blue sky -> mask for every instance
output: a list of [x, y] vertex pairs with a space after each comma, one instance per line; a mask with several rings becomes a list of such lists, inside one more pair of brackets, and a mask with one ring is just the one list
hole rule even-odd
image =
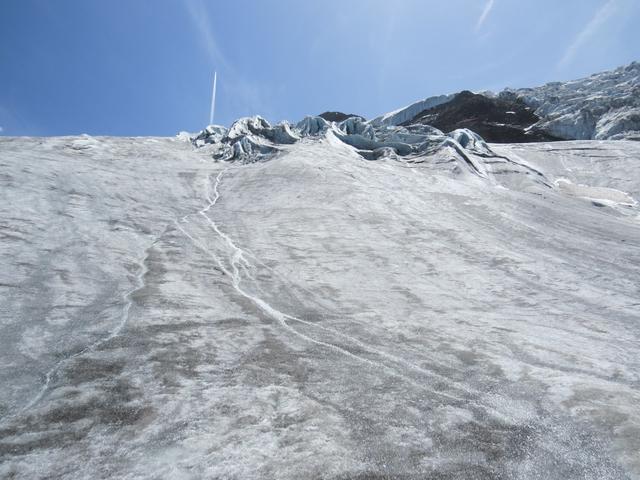
[[106, 0], [1, 0], [0, 5], [0, 127], [2, 135], [57, 135], [86, 133], [97, 135], [173, 135], [181, 130], [199, 131], [208, 121], [212, 72], [216, 69], [219, 75], [216, 123], [227, 125], [240, 116], [261, 114], [271, 121], [294, 120], [330, 109], [360, 114], [369, 118], [431, 95], [460, 91], [533, 86], [553, 80], [573, 79], [640, 59], [640, 0], [296, 0]]

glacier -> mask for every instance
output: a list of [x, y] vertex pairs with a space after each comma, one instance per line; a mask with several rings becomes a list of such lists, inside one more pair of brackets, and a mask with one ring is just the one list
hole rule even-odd
[[380, 128], [353, 118], [342, 124], [311, 117], [295, 125], [272, 125], [254, 116], [228, 129], [212, 127], [190, 139], [82, 137], [0, 138], [2, 230], [0, 284], [3, 306], [1, 314], [0, 478], [503, 478], [626, 479], [639, 477], [640, 381], [638, 278], [640, 262], [640, 143], [627, 141], [580, 141], [504, 145], [488, 144], [468, 130], [445, 134], [429, 128]]
[[541, 118], [536, 127], [565, 139], [595, 139], [600, 140], [609, 139], [640, 138], [640, 63], [634, 62], [628, 65], [611, 71], [599, 73], [586, 78], [569, 82], [553, 82], [538, 88], [529, 89], [507, 90], [503, 94], [514, 93], [536, 109], [536, 112]]
[[428, 152], [432, 154], [439, 150], [451, 149], [457, 152], [458, 157], [478, 171], [478, 167], [465, 151], [472, 151], [480, 154], [491, 155], [491, 150], [480, 136], [467, 129], [458, 129], [446, 134], [435, 128], [425, 125], [395, 126], [375, 126], [358, 116], [350, 117], [340, 122], [329, 122], [318, 116], [308, 116], [294, 126], [284, 121], [273, 126], [266, 120], [259, 116], [241, 118], [233, 123], [228, 130], [221, 126], [209, 126], [192, 137], [179, 137], [184, 140], [189, 139], [196, 148], [207, 147], [203, 150], [210, 154], [214, 159], [224, 161], [240, 161], [246, 163], [266, 160], [279, 153], [286, 151], [284, 147], [306, 139], [316, 139], [321, 136], [334, 138], [354, 148], [364, 159], [375, 160], [385, 156], [414, 158]]
[[380, 479], [516, 479], [615, 480], [640, 479], [640, 142], [634, 141], [636, 64], [584, 80], [498, 94], [521, 97], [539, 112], [541, 127], [588, 139], [492, 144], [467, 127], [445, 131], [411, 119], [455, 97], [444, 96], [370, 120], [333, 111], [275, 125], [258, 115], [174, 137], [0, 137], [0, 478], [15, 479]]
[[[528, 128], [565, 140], [594, 140], [619, 139], [640, 140], [640, 62], [633, 63], [613, 70], [594, 74], [586, 78], [565, 82], [551, 82], [543, 86], [531, 88], [508, 88], [496, 94], [489, 91], [479, 92], [484, 97], [505, 100], [519, 99], [531, 108], [540, 119]], [[411, 123], [420, 115], [434, 108], [450, 102], [456, 98], [456, 94], [450, 94], [428, 98], [401, 109], [376, 117], [370, 121], [374, 126], [383, 125], [397, 125]]]

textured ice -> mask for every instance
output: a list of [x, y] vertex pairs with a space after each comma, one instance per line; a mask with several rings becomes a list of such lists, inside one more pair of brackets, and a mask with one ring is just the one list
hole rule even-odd
[[[222, 126], [215, 125], [208, 126], [202, 131], [192, 139], [195, 146], [201, 147], [207, 144], [216, 143], [220, 142], [228, 133], [228, 129]], [[182, 131], [179, 135], [180, 138], [184, 138], [184, 134]]]
[[330, 127], [330, 123], [323, 118], [318, 116], [308, 116], [296, 124], [296, 128], [302, 136], [312, 136], [321, 134], [327, 131]]
[[461, 147], [475, 151], [479, 153], [492, 154], [491, 150], [485, 141], [476, 133], [468, 129], [457, 129], [447, 134], [452, 138], [459, 143]]
[[[355, 124], [317, 124], [322, 128], [276, 128], [258, 119], [237, 124], [231, 140], [213, 140], [198, 148], [174, 138], [0, 138], [0, 365], [0, 477], [37, 479], [176, 478], [282, 479], [321, 478], [627, 479], [640, 477], [640, 380], [638, 278], [640, 263], [640, 143], [624, 141], [592, 141], [488, 146], [468, 131], [447, 135], [427, 127], [373, 128], [374, 138]], [[213, 161], [212, 154], [246, 141], [278, 152], [254, 155], [251, 161]], [[408, 146], [411, 153], [400, 156], [394, 147], [371, 162], [377, 149], [362, 151], [342, 141], [339, 135]]]
[[567, 139], [619, 139], [640, 137], [640, 63], [634, 62], [629, 65], [610, 71], [595, 74], [583, 79], [567, 82], [553, 82], [540, 87], [504, 91], [501, 95], [517, 95], [534, 108], [536, 114], [542, 118], [534, 127], [540, 128], [553, 135]]
[[247, 162], [256, 161], [274, 154], [279, 151], [278, 145], [288, 145], [297, 142], [300, 138], [292, 129], [288, 122], [282, 122], [273, 126], [266, 120], [259, 116], [241, 118], [234, 122], [228, 130], [223, 127], [215, 126], [210, 126], [192, 137], [191, 141], [195, 147], [207, 146], [206, 151], [210, 152], [216, 159], [229, 160], [238, 160]]
[[462, 161], [462, 165], [471, 166], [475, 173], [481, 174], [482, 168], [464, 152], [469, 151], [481, 155], [492, 155], [491, 150], [481, 137], [470, 130], [464, 129], [457, 130], [447, 135], [436, 129], [427, 125], [414, 125], [405, 127], [381, 125], [375, 126], [360, 117], [351, 117], [341, 122], [328, 122], [320, 117], [307, 117], [292, 127], [286, 122], [272, 126], [261, 116], [242, 118], [234, 123], [228, 131], [209, 127], [191, 138], [193, 145], [197, 147], [209, 146], [207, 150], [215, 159], [248, 163], [266, 160], [280, 153], [287, 151], [287, 147], [305, 138], [316, 139], [329, 137], [335, 138], [352, 147], [363, 157], [369, 160], [376, 160], [381, 158], [412, 157], [433, 154], [439, 150]]

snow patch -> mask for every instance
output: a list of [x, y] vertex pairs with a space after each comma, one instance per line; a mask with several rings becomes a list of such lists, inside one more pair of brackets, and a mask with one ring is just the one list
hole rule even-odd
[[394, 111], [379, 116], [371, 120], [370, 123], [375, 126], [390, 125], [392, 126], [401, 124], [413, 118], [419, 113], [423, 111], [451, 101], [455, 96], [455, 94], [450, 94], [448, 95], [443, 95], [430, 97]]
[[622, 206], [636, 206], [637, 202], [632, 196], [625, 192], [616, 189], [604, 187], [595, 187], [579, 184], [572, 183], [569, 179], [563, 178], [559, 178], [553, 183], [564, 193], [571, 196], [584, 198], [604, 205], [613, 206], [621, 205]]

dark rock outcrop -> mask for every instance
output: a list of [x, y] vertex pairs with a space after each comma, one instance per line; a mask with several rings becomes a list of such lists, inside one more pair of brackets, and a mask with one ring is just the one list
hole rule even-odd
[[531, 108], [518, 98], [491, 97], [466, 91], [458, 93], [451, 101], [423, 111], [402, 125], [421, 124], [428, 124], [445, 132], [449, 132], [457, 129], [466, 128], [477, 133], [488, 142], [497, 143], [516, 143], [550, 141], [561, 140], [543, 131], [528, 128], [540, 120]]
[[322, 113], [318, 116], [329, 122], [341, 122], [351, 117], [356, 117], [361, 118], [365, 120], [362, 116], [354, 114], [346, 114], [342, 112], [334, 111], [327, 111]]

